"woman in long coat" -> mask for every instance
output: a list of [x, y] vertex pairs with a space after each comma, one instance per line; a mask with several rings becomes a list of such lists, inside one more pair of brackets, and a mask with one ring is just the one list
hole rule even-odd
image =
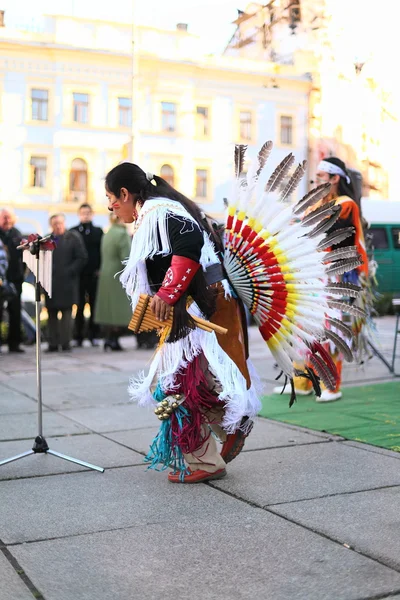
[[[78, 302], [79, 280], [80, 274], [87, 261], [87, 253], [80, 235], [76, 231], [66, 230], [64, 214], [55, 214], [50, 219], [52, 232], [56, 239], [56, 247], [53, 252], [52, 263], [52, 292], [51, 299], [46, 293], [46, 307], [48, 311], [49, 319], [48, 324], [49, 352], [57, 352], [60, 345], [63, 351], [69, 351], [72, 334], [71, 320], [72, 306]], [[61, 321], [57, 321], [59, 311], [62, 315]]]
[[121, 272], [123, 268], [122, 262], [129, 257], [131, 241], [125, 225], [114, 215], [110, 215], [111, 226], [107, 233], [103, 236], [101, 244], [101, 264], [95, 313], [95, 322], [103, 326], [105, 333], [104, 350], [122, 350], [118, 338], [120, 328], [127, 328], [132, 315], [130, 302], [116, 274]]

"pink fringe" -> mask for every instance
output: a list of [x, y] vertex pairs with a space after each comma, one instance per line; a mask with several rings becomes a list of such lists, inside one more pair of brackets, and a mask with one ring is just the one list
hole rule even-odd
[[166, 395], [179, 393], [184, 395], [185, 399], [182, 405], [188, 412], [189, 416], [180, 421], [175, 414], [171, 414], [172, 444], [179, 447], [184, 454], [189, 454], [195, 452], [207, 441], [211, 434], [211, 430], [204, 435], [203, 423], [207, 422], [203, 412], [213, 408], [220, 403], [217, 396], [209, 390], [208, 383], [203, 370], [201, 362], [201, 354], [190, 362], [187, 367], [176, 375], [175, 382], [177, 387], [172, 391], [166, 391]]

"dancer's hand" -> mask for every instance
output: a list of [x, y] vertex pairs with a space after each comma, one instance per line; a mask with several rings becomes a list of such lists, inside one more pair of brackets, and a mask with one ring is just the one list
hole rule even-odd
[[165, 321], [169, 318], [171, 311], [171, 306], [159, 297], [160, 296], [155, 295], [152, 299], [150, 307], [157, 320], [161, 321]]

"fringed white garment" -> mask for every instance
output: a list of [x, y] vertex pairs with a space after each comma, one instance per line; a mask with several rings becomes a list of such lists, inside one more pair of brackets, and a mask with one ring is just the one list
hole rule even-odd
[[[244, 416], [254, 418], [261, 408], [259, 397], [253, 384], [248, 390], [246, 380], [236, 365], [219, 345], [214, 332], [206, 332], [197, 328], [187, 336], [173, 343], [165, 343], [158, 349], [147, 374], [143, 372], [130, 380], [129, 390], [130, 398], [141, 406], [156, 404], [151, 393], [157, 381], [166, 390], [174, 389], [176, 375], [202, 352], [209, 363], [210, 370], [221, 384], [220, 400], [224, 402], [226, 407], [223, 427], [228, 432], [233, 432], [239, 425]], [[168, 235], [167, 219], [183, 217], [193, 223], [193, 228], [198, 226], [193, 218], [180, 203], [166, 198], [157, 198], [145, 203], [139, 213], [135, 228], [130, 255], [120, 279], [131, 299], [133, 311], [141, 293], [150, 293], [145, 261], [157, 255], [167, 255], [173, 253]], [[209, 265], [220, 263], [209, 236], [205, 233], [200, 263], [204, 271]], [[197, 305], [193, 303], [189, 312], [203, 317]], [[224, 288], [227, 293], [229, 283], [223, 282]], [[250, 363], [249, 370], [255, 372]]]

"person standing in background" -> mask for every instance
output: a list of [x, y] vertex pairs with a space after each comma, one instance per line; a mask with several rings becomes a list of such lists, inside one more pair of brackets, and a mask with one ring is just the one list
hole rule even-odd
[[91, 206], [85, 203], [81, 205], [78, 212], [80, 224], [72, 228], [71, 231], [77, 231], [81, 236], [87, 252], [88, 258], [87, 262], [80, 275], [79, 288], [79, 299], [75, 323], [75, 337], [78, 347], [81, 347], [85, 338], [85, 329], [84, 308], [87, 301], [90, 307], [90, 317], [87, 337], [93, 346], [97, 345], [96, 339], [98, 336], [98, 328], [95, 323], [94, 316], [97, 289], [101, 258], [100, 255], [101, 242], [103, 234], [102, 229], [93, 225], [93, 211]]
[[8, 260], [5, 248], [4, 247], [3, 243], [0, 238], [0, 280], [5, 280], [6, 274], [8, 267]]
[[[7, 308], [9, 316], [8, 345], [10, 353], [22, 353], [25, 351], [20, 347], [21, 341], [21, 302], [22, 284], [24, 280], [24, 267], [22, 255], [22, 250], [17, 249], [21, 242], [22, 236], [19, 230], [14, 226], [16, 221], [14, 213], [9, 209], [4, 208], [0, 213], [0, 239], [5, 247], [8, 255], [8, 267], [6, 275], [7, 282], [14, 284], [17, 292], [16, 296], [8, 301]], [[2, 322], [3, 312], [3, 308], [0, 304], [0, 323]], [[0, 348], [2, 342], [0, 336]]]
[[[46, 305], [49, 317], [48, 323], [49, 341], [48, 352], [57, 352], [60, 346], [63, 351], [69, 351], [72, 332], [72, 325], [71, 320], [73, 304], [77, 304], [79, 295], [79, 281], [80, 275], [87, 261], [87, 253], [81, 237], [76, 231], [66, 230], [64, 214], [54, 214], [50, 219], [50, 224], [56, 243], [56, 247], [53, 253], [52, 278], [52, 295], [51, 299], [46, 293]], [[58, 312], [62, 313], [61, 321], [58, 320]]]
[[132, 312], [129, 299], [116, 274], [122, 271], [123, 267], [122, 261], [126, 260], [129, 256], [131, 243], [130, 237], [124, 224], [116, 215], [112, 214], [110, 218], [111, 227], [102, 239], [101, 248], [101, 265], [95, 313], [95, 322], [102, 325], [104, 329], [104, 350], [119, 351], [123, 350], [119, 342], [119, 331], [122, 326], [126, 330], [132, 316]]

